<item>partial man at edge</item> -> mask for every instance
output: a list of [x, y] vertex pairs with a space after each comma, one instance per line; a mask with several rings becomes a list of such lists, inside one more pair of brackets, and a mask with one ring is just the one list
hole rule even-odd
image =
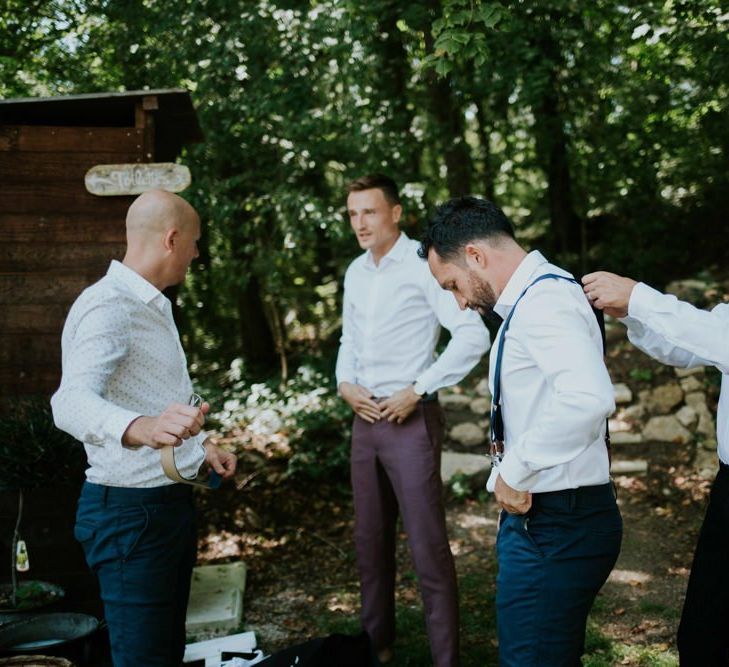
[[643, 283], [611, 273], [600, 271], [583, 276], [584, 290], [594, 306], [621, 320], [627, 326], [629, 341], [653, 358], [670, 365], [685, 368], [706, 365], [715, 366], [723, 375], [717, 415], [717, 433], [719, 469], [711, 490], [710, 499], [696, 548], [678, 632], [678, 646], [681, 665], [689, 666], [716, 667], [729, 665], [729, 550], [729, 304], [719, 304], [711, 311], [701, 310], [670, 295], [663, 294]]

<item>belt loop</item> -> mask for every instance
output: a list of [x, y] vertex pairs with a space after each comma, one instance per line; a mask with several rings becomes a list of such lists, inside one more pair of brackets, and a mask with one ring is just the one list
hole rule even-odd
[[102, 503], [103, 505], [107, 505], [108, 496], [109, 492], [109, 487], [105, 485], [103, 487], [102, 499]]
[[570, 491], [569, 498], [569, 507], [570, 511], [572, 511], [576, 508], [577, 504], [577, 501], [578, 493], [576, 489], [574, 489]]

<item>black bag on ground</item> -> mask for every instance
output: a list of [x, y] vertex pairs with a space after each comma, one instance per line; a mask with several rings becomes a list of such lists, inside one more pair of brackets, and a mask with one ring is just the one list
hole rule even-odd
[[284, 649], [270, 656], [257, 664], [263, 667], [375, 667], [379, 664], [372, 650], [368, 634], [364, 632], [355, 636], [340, 634], [333, 634], [326, 637], [318, 638]]

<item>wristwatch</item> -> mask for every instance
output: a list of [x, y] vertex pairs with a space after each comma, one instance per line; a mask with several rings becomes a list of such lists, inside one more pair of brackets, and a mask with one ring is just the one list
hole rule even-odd
[[418, 381], [414, 381], [412, 384], [413, 390], [415, 394], [421, 397], [423, 397], [427, 392]]

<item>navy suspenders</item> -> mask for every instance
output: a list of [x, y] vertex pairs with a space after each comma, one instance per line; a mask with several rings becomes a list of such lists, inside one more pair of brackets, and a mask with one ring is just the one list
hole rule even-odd
[[[493, 464], [496, 465], [500, 462], [504, 452], [504, 427], [501, 406], [501, 370], [505, 337], [517, 306], [519, 302], [530, 288], [542, 280], [549, 279], [563, 280], [581, 285], [575, 278], [552, 273], [539, 276], [524, 289], [515, 302], [501, 329], [497, 350], [496, 361], [494, 373], [494, 389], [492, 401], [490, 425], [491, 433], [491, 443], [490, 452]], [[602, 311], [593, 308], [600, 329], [603, 345], [603, 352], [605, 352], [605, 342], [604, 317]], [[610, 448], [610, 441], [608, 425], [606, 419], [606, 427], [605, 440], [609, 458], [611, 453]]]

